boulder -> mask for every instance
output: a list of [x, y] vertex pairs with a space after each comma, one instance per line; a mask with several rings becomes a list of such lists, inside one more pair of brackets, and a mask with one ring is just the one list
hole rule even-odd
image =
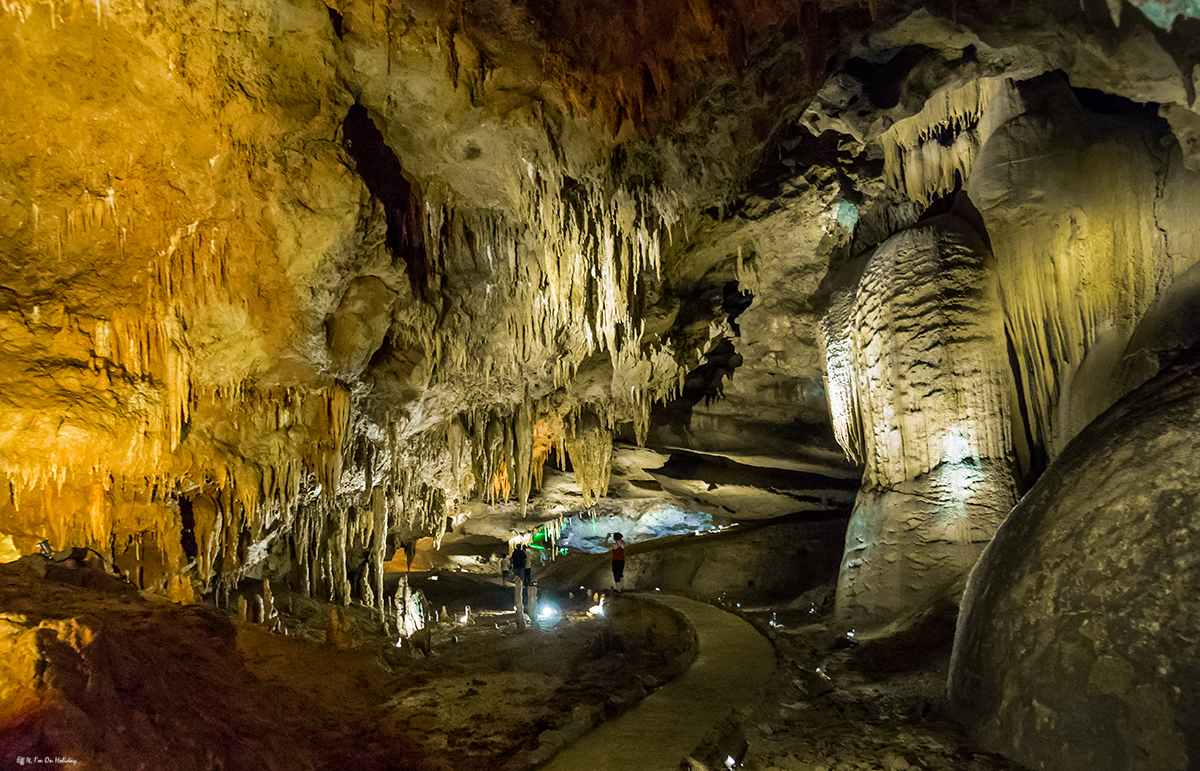
[[1112, 771], [1200, 768], [1200, 605], [1195, 598], [1200, 579], [1200, 468], [1190, 461], [1200, 450], [1200, 360], [1193, 354], [1190, 363], [1177, 365], [1126, 397], [1075, 438], [1003, 524], [971, 575], [959, 619], [949, 684], [951, 702], [959, 718], [986, 749], [1000, 752], [1033, 769]]

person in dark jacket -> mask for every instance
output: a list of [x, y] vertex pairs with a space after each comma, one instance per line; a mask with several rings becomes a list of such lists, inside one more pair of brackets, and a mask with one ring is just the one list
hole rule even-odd
[[531, 571], [528, 565], [528, 560], [527, 553], [523, 545], [519, 544], [514, 548], [511, 558], [511, 568], [514, 580], [519, 579], [523, 582], [522, 596], [527, 602], [528, 592], [528, 588], [531, 578]]

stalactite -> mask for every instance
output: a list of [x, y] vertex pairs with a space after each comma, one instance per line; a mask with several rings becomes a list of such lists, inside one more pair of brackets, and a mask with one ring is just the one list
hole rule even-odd
[[[242, 283], [237, 243], [246, 234], [224, 219], [164, 220], [162, 235], [149, 253], [130, 307], [98, 319], [63, 312], [65, 333], [88, 337], [87, 371], [97, 390], [113, 395], [133, 429], [107, 445], [58, 446], [36, 465], [0, 459], [14, 507], [40, 505], [45, 530], [57, 546], [82, 541], [110, 551], [113, 532], [129, 534], [131, 549], [146, 551], [151, 542], [175, 561], [181, 546], [176, 500], [184, 496], [191, 505], [197, 556], [190, 577], [202, 591], [228, 592], [268, 547], [288, 550], [300, 589], [348, 603], [353, 554], [361, 545], [370, 556], [367, 584], [382, 609], [382, 567], [389, 533], [442, 534], [446, 513], [468, 496], [506, 498], [515, 491], [524, 512], [552, 449], [569, 447], [586, 500], [593, 504], [607, 490], [614, 423], [629, 420], [640, 442], [648, 431], [650, 403], [680, 386], [683, 374], [668, 347], [643, 348], [638, 310], [644, 299], [643, 277], [660, 273], [660, 233], [677, 219], [678, 201], [670, 191], [648, 185], [628, 186], [599, 169], [573, 178], [535, 158], [521, 161], [520, 207], [513, 216], [457, 209], [450, 194], [420, 191], [409, 225], [420, 228], [429, 282], [396, 326], [427, 361], [429, 391], [468, 402], [463, 414], [448, 421], [437, 405], [420, 405], [421, 418], [372, 416], [371, 439], [355, 393], [346, 384], [317, 385], [321, 376], [294, 390], [266, 388], [252, 375], [228, 374], [206, 361], [201, 329], [231, 315], [264, 322]], [[34, 230], [43, 230], [50, 258], [79, 235], [103, 229], [115, 255], [136, 247], [128, 205], [112, 190], [86, 193], [69, 208], [32, 209]], [[573, 394], [571, 383], [585, 362], [596, 353], [608, 354], [615, 376], [608, 392]], [[262, 166], [261, 147], [236, 143], [232, 152], [249, 166]], [[154, 491], [155, 503], [131, 516], [130, 490]], [[556, 544], [561, 524], [547, 530]]]
[[611, 468], [612, 446], [612, 428], [603, 424], [594, 411], [588, 409], [573, 417], [567, 431], [566, 446], [586, 507], [594, 506], [607, 492]]
[[912, 200], [927, 204], [934, 198], [951, 192], [968, 177], [979, 151], [997, 128], [1021, 112], [1021, 101], [1012, 80], [1000, 77], [975, 79], [957, 88], [940, 91], [927, 100], [918, 114], [897, 122], [879, 138], [885, 154], [885, 172], [890, 185], [907, 194]]
[[848, 459], [855, 463], [863, 463], [863, 414], [858, 392], [858, 374], [854, 367], [854, 335], [851, 327], [856, 293], [844, 290], [832, 298], [829, 308], [818, 322], [818, 341], [825, 364], [826, 393], [836, 440], [846, 453]]
[[522, 512], [522, 517], [526, 514], [533, 476], [534, 448], [534, 437], [532, 407], [527, 399], [519, 405], [513, 427], [514, 443], [514, 465], [516, 477], [516, 489]]
[[531, 464], [533, 483], [535, 487], [540, 489], [543, 484], [544, 465], [556, 447], [560, 450], [560, 458], [564, 458], [562, 444], [564, 432], [561, 416], [553, 412], [548, 412], [539, 416], [533, 428], [533, 442], [531, 450]]

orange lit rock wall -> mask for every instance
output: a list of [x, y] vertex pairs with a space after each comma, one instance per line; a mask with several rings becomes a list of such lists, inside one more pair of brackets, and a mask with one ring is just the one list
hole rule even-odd
[[[183, 598], [271, 563], [300, 585], [344, 599], [374, 583], [393, 544], [440, 532], [457, 501], [484, 494], [499, 470], [524, 501], [546, 455], [533, 453], [535, 425], [587, 425], [572, 445], [578, 471], [593, 498], [605, 492], [612, 430], [628, 422], [644, 437], [651, 402], [676, 390], [693, 350], [681, 351], [639, 318], [659, 288], [662, 238], [681, 204], [678, 194], [652, 182], [626, 184], [613, 176], [611, 129], [568, 106], [562, 79], [544, 69], [539, 41], [512, 32], [532, 22], [523, 8], [498, 8], [494, 27], [448, 16], [444, 8], [309, 3], [138, 5], [120, 3], [6, 4], [0, 15], [0, 47], [12, 73], [0, 86], [8, 110], [0, 120], [3, 209], [0, 213], [0, 352], [8, 364], [0, 375], [0, 471], [6, 482], [0, 529], [7, 550], [90, 545], [151, 587]], [[374, 188], [384, 163], [392, 192]]]
[[8, 5], [0, 17], [0, 38], [11, 72], [0, 87], [9, 109], [2, 121], [6, 189], [0, 244], [4, 256], [3, 343], [6, 361], [0, 461], [9, 485], [0, 525], [25, 551], [45, 537], [55, 548], [75, 543], [122, 552], [130, 540], [152, 532], [172, 569], [182, 566], [176, 493], [235, 487], [231, 530], [257, 530], [260, 505], [295, 486], [300, 461], [317, 476], [331, 477], [346, 421], [346, 397], [313, 354], [325, 307], [334, 299], [326, 282], [349, 254], [362, 249], [363, 188], [330, 141], [349, 100], [328, 63], [333, 38], [318, 7], [204, 7], [67, 4]]

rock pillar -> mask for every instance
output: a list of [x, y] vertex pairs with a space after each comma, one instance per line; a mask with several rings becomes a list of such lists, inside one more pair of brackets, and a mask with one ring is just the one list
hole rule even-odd
[[855, 289], [839, 296], [822, 322], [830, 403], [836, 432], [848, 454], [865, 464], [864, 479], [848, 529], [837, 593], [838, 618], [858, 639], [889, 635], [919, 623], [932, 613], [956, 606], [971, 566], [1015, 502], [1008, 403], [1012, 385], [989, 247], [975, 228], [962, 218], [950, 213], [926, 221], [889, 239], [872, 254]]

